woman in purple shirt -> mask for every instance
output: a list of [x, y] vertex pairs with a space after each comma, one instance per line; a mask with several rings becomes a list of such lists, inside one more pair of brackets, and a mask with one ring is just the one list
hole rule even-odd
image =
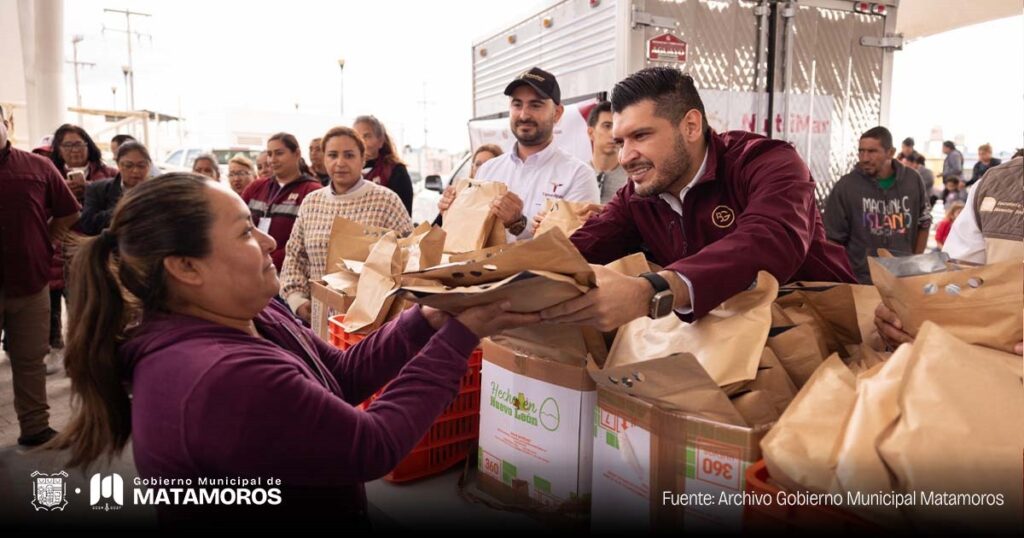
[[[280, 285], [270, 256], [276, 241], [253, 226], [245, 203], [226, 186], [194, 174], [168, 174], [142, 183], [124, 196], [106, 232], [85, 241], [74, 261], [75, 295], [65, 364], [79, 405], [70, 425], [50, 446], [70, 449], [72, 468], [121, 451], [131, 436], [139, 478], [170, 480], [236, 478], [281, 480], [280, 504], [157, 507], [162, 524], [257, 526], [327, 526], [338, 528], [366, 526], [365, 482], [383, 476], [408, 454], [455, 395], [469, 356], [482, 337], [513, 327], [540, 321], [537, 315], [507, 313], [501, 304], [473, 308], [454, 316], [429, 308], [413, 308], [344, 353], [321, 341], [272, 299]], [[389, 388], [363, 412], [354, 407], [387, 383]]]

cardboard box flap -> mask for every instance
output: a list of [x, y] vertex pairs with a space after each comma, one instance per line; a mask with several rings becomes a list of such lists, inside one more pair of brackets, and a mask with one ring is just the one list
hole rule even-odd
[[647, 400], [662, 409], [700, 416], [731, 424], [746, 425], [744, 420], [720, 388], [691, 353], [677, 353], [667, 357], [619, 366], [600, 368], [592, 361], [588, 361], [588, 371], [596, 384], [612, 391], [618, 391]]
[[497, 342], [487, 337], [481, 344], [484, 360], [490, 362], [514, 373], [570, 389], [581, 391], [592, 391], [596, 388], [584, 365], [565, 364], [541, 358], [537, 356], [531, 343], [517, 340], [506, 340], [502, 342]]

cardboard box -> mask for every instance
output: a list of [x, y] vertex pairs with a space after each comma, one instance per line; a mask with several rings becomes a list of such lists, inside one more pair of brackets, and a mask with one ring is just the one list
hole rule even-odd
[[[761, 458], [759, 442], [771, 426], [745, 427], [718, 423], [697, 417], [663, 411], [641, 399], [600, 387], [594, 417], [592, 500], [591, 529], [606, 532], [612, 529], [628, 529], [632, 531], [672, 531], [739, 532], [742, 528], [744, 507], [742, 503], [721, 504], [722, 495], [743, 494], [746, 468]], [[666, 494], [709, 494], [714, 501], [707, 505], [677, 506], [664, 502]]]
[[311, 307], [311, 327], [315, 334], [325, 341], [330, 341], [329, 326], [328, 319], [333, 316], [346, 313], [354, 300], [354, 296], [344, 295], [329, 288], [322, 282], [310, 281]]
[[482, 388], [478, 464], [481, 490], [506, 504], [534, 510], [567, 514], [587, 513], [589, 507], [591, 472], [591, 444], [594, 433], [592, 415], [596, 399], [596, 387], [582, 364], [578, 366], [533, 357], [487, 339], [483, 343]]

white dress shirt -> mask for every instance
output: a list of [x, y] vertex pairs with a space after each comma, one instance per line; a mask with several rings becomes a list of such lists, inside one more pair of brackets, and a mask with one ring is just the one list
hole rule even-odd
[[509, 191], [521, 198], [524, 204], [523, 212], [528, 224], [525, 230], [516, 237], [508, 234], [509, 242], [533, 237], [530, 222], [543, 208], [546, 199], [561, 199], [576, 202], [599, 203], [600, 194], [594, 173], [589, 165], [567, 153], [553, 144], [523, 160], [519, 158], [516, 144], [511, 151], [484, 163], [477, 172], [476, 179], [483, 181], [497, 181], [507, 184]]
[[[706, 170], [707, 160], [707, 151], [706, 149], [701, 165], [696, 173], [689, 183], [681, 190], [678, 197], [674, 196], [670, 193], [666, 192], [659, 194], [659, 197], [667, 202], [675, 213], [680, 216], [680, 229], [682, 233], [683, 200], [688, 192], [704, 174]], [[680, 308], [674, 309], [680, 314], [690, 314], [693, 312], [694, 290], [691, 282], [686, 276], [679, 272], [675, 272], [686, 285], [688, 289], [690, 300], [690, 306], [685, 308]]]

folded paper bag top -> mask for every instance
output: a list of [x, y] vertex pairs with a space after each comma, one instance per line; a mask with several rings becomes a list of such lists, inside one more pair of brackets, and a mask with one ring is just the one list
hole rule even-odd
[[539, 235], [553, 228], [560, 228], [568, 237], [583, 225], [582, 212], [592, 204], [587, 203], [553, 199], [547, 198], [541, 213], [545, 216], [535, 234]]
[[610, 350], [607, 367], [614, 367], [663, 357], [678, 353], [692, 353], [719, 386], [755, 379], [769, 332], [772, 319], [771, 306], [777, 295], [778, 286], [776, 280], [768, 272], [759, 272], [756, 288], [737, 294], [702, 318], [688, 324], [680, 321], [675, 315], [653, 320], [644, 316], [621, 327]]
[[504, 227], [491, 212], [491, 202], [508, 191], [506, 183], [481, 180], [461, 180], [455, 185], [456, 197], [444, 215], [443, 228], [447, 234], [444, 252], [456, 253], [475, 251], [493, 244], [505, 243], [505, 232]]
[[868, 262], [873, 281], [887, 307], [895, 312], [909, 335], [916, 336], [925, 321], [932, 321], [965, 342], [989, 347], [1011, 353], [1015, 345], [1024, 339], [1024, 265], [1019, 261], [1004, 262], [974, 267], [966, 267], [920, 275], [899, 277], [892, 273], [877, 258], [869, 258]]
[[746, 426], [747, 422], [693, 355], [688, 353], [677, 353], [672, 355], [637, 363], [601, 368], [592, 360], [588, 361], [588, 372], [596, 384], [614, 392], [619, 392], [643, 399], [664, 410], [679, 412], [733, 425]]

